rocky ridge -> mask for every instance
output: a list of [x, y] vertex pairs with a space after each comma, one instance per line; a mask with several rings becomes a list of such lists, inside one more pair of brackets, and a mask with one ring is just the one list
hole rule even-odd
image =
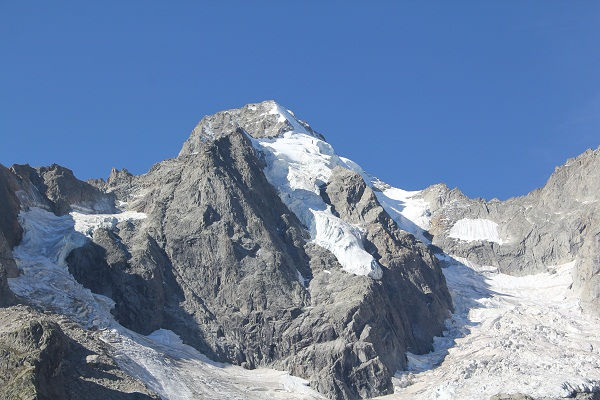
[[[420, 194], [430, 205], [431, 225], [429, 231], [433, 236], [433, 244], [449, 254], [462, 257], [476, 264], [496, 267], [501, 272], [517, 276], [547, 271], [547, 267], [561, 265], [577, 259], [577, 266], [574, 278], [574, 289], [580, 293], [583, 306], [596, 314], [600, 308], [599, 261], [600, 249], [598, 242], [600, 206], [600, 195], [597, 188], [600, 184], [600, 149], [587, 151], [577, 157], [570, 159], [561, 167], [557, 167], [545, 186], [521, 197], [512, 198], [505, 201], [477, 199], [469, 199], [457, 189], [450, 189], [444, 185], [435, 185], [423, 190]], [[469, 222], [480, 236], [466, 239], [453, 237], [452, 230], [460, 220]], [[487, 237], [481, 223], [472, 221], [489, 221], [497, 232], [499, 240]]]

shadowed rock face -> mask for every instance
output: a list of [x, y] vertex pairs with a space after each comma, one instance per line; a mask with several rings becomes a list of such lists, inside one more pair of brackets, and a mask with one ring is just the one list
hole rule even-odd
[[18, 272], [15, 262], [12, 256], [12, 248], [21, 240], [22, 234], [22, 229], [18, 222], [18, 216], [20, 205], [15, 193], [18, 189], [18, 185], [11, 171], [0, 164], [0, 307], [14, 304], [15, 299], [8, 287], [7, 278], [16, 276]]
[[[558, 265], [577, 260], [574, 286], [580, 293], [584, 305], [596, 313], [600, 308], [600, 285], [599, 268], [600, 247], [597, 240], [600, 227], [600, 149], [589, 150], [577, 157], [569, 160], [561, 167], [557, 167], [544, 187], [536, 190], [523, 197], [512, 198], [505, 201], [476, 199], [469, 199], [456, 189], [451, 190], [443, 185], [435, 185], [424, 190], [422, 195], [430, 203], [432, 214], [432, 225], [430, 231], [434, 236], [433, 243], [448, 253], [466, 258], [478, 264], [495, 266], [502, 272], [515, 275], [523, 275], [545, 271], [547, 266]], [[457, 221], [464, 218], [475, 219], [479, 218], [488, 219], [497, 223], [502, 244], [484, 240], [466, 241], [450, 237], [449, 231]]]
[[152, 394], [142, 385], [122, 372], [108, 354], [107, 346], [91, 333], [83, 330], [57, 316], [41, 314], [27, 307], [17, 306], [0, 309], [0, 398], [9, 400], [16, 399], [65, 400], [94, 399], [119, 400], [157, 400], [158, 396]]

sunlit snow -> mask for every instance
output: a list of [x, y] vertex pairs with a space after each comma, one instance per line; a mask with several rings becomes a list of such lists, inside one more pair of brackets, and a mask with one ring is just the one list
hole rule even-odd
[[252, 139], [255, 146], [266, 158], [265, 174], [270, 183], [277, 188], [281, 199], [308, 229], [314, 242], [332, 252], [336, 257], [345, 271], [357, 275], [367, 275], [375, 279], [381, 279], [382, 269], [373, 256], [364, 249], [362, 229], [349, 223], [331, 213], [330, 206], [326, 204], [320, 195], [320, 187], [328, 181], [335, 166], [347, 167], [344, 161], [334, 153], [333, 149], [327, 142], [306, 133], [287, 132], [282, 137], [270, 138]]
[[434, 352], [423, 355], [408, 354], [409, 372], [399, 371], [394, 381], [395, 393], [383, 399], [488, 399], [496, 393], [524, 393], [535, 397], [552, 396], [566, 396], [571, 388], [593, 386], [600, 378], [600, 339], [599, 320], [589, 315], [582, 314], [577, 297], [570, 290], [574, 262], [551, 268], [553, 272], [521, 277], [516, 277], [498, 273], [493, 267], [467, 266], [463, 259], [440, 256], [447, 266], [443, 270], [457, 311], [447, 321], [445, 335], [434, 339]]
[[503, 243], [498, 233], [498, 225], [496, 222], [486, 219], [473, 219], [465, 218], [457, 221], [454, 224], [451, 228], [448, 236], [457, 239], [465, 241], [479, 241], [477, 240], [493, 242], [500, 244]]

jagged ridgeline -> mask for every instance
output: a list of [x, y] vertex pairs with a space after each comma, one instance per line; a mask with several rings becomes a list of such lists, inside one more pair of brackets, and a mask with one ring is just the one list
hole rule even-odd
[[598, 151], [588, 152], [556, 171], [545, 188], [506, 202], [473, 200], [440, 184], [416, 193], [391, 187], [364, 172], [356, 163], [337, 155], [322, 135], [272, 100], [204, 117], [192, 132], [177, 157], [159, 163], [137, 177], [124, 170], [112, 170], [108, 179], [82, 182], [69, 170], [58, 165], [36, 168], [21, 164], [0, 170], [0, 321], [0, 359], [9, 361], [0, 365], [0, 398], [80, 399], [84, 392], [101, 399], [308, 398], [360, 399], [393, 393], [393, 375], [408, 368], [408, 356], [429, 353], [454, 309], [441, 266], [448, 253], [516, 276], [544, 271], [545, 267], [578, 259], [575, 288], [590, 309], [598, 308], [598, 193], [600, 168]]

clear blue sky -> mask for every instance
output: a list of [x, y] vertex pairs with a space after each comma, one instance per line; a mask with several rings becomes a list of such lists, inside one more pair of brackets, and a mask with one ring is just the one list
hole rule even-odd
[[266, 1], [250, 2], [119, 1], [83, 2], [0, 0], [0, 163], [62, 164], [74, 170], [78, 178], [106, 177], [113, 166], [141, 174], [161, 159], [173, 157], [202, 115], [271, 98], [290, 108], [328, 138], [338, 153], [356, 161], [368, 171], [397, 186], [414, 190], [440, 181], [460, 188], [470, 196], [508, 198], [542, 186], [554, 167], [590, 147], [600, 146], [600, 1], [383, 2], [343, 3]]

